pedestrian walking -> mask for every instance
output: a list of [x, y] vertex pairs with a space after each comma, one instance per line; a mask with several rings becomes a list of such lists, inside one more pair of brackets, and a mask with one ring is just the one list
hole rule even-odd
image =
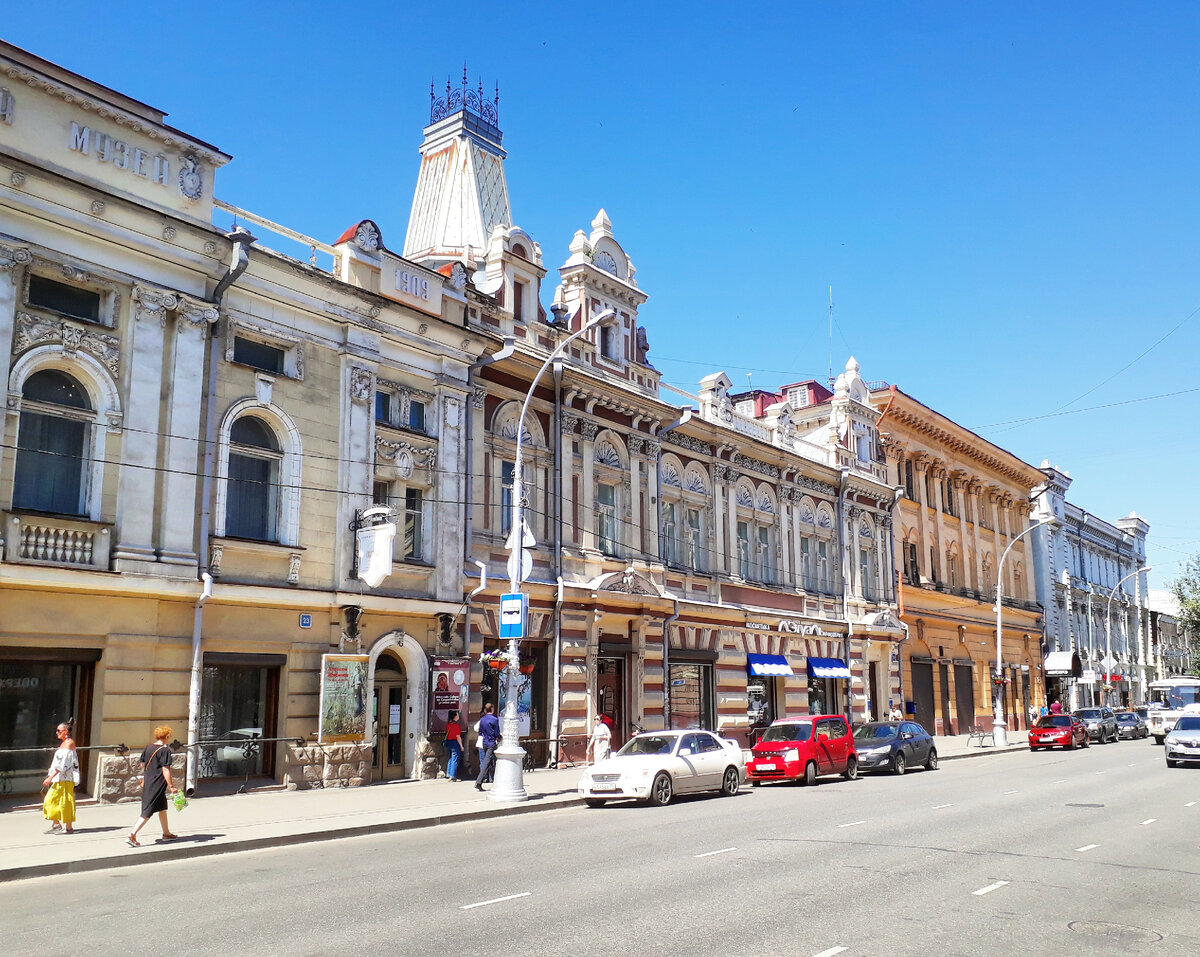
[[589, 740], [588, 749], [592, 756], [594, 763], [598, 763], [608, 758], [611, 752], [611, 730], [600, 714], [594, 717], [593, 729]]
[[76, 819], [75, 790], [80, 781], [78, 757], [75, 743], [71, 735], [71, 721], [57, 725], [56, 733], [59, 743], [42, 786], [48, 788], [43, 804], [43, 816], [51, 823], [46, 833], [58, 835], [74, 833], [74, 823]]
[[478, 745], [479, 749], [480, 769], [475, 785], [477, 790], [483, 790], [483, 783], [492, 783], [494, 778], [495, 762], [495, 752], [500, 736], [500, 729], [499, 722], [494, 713], [494, 705], [489, 702], [484, 705], [483, 714], [478, 724], [479, 734]]
[[460, 711], [452, 710], [449, 715], [446, 730], [446, 746], [448, 753], [448, 758], [446, 775], [448, 779], [456, 781], [460, 780], [459, 771], [463, 756], [462, 739], [462, 730], [460, 722]]
[[172, 729], [165, 725], [154, 728], [154, 742], [144, 749], [139, 760], [143, 768], [141, 814], [135, 826], [125, 840], [130, 847], [142, 846], [136, 837], [153, 813], [158, 815], [164, 841], [174, 840], [177, 836], [169, 830], [167, 817], [167, 794], [178, 790], [173, 784], [171, 772], [172, 753], [168, 743], [172, 734]]
[[1059, 700], [1055, 699], [1050, 706], [1050, 710], [1051, 714], [1057, 715], [1062, 713], [1062, 706]]
[[1039, 708], [1035, 703], [1031, 703], [1028, 708], [1029, 726], [1032, 727], [1036, 722], [1039, 715]]

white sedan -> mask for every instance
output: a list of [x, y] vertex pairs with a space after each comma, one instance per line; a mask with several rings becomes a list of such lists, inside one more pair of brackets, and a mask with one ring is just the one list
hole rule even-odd
[[704, 791], [716, 791], [725, 796], [736, 794], [746, 779], [743, 752], [737, 743], [703, 730], [642, 732], [632, 738], [617, 753], [584, 771], [578, 786], [579, 793], [589, 807], [599, 807], [609, 800], [634, 798], [658, 806], [667, 805], [674, 795]]

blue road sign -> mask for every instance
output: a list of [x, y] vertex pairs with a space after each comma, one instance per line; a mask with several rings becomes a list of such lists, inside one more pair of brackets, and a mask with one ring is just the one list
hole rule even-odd
[[499, 638], [507, 640], [523, 638], [527, 611], [527, 595], [520, 593], [501, 594], [500, 601], [500, 615]]

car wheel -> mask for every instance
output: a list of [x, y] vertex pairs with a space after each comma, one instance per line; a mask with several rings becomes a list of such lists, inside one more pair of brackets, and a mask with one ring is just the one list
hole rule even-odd
[[731, 766], [727, 768], [724, 774], [720, 791], [721, 796], [732, 796], [737, 794], [740, 787], [740, 776], [736, 768]]
[[926, 770], [931, 771], [937, 770], [938, 766], [938, 756], [935, 748], [931, 748], [928, 758], [925, 765]]
[[603, 807], [606, 803], [605, 799], [585, 798], [584, 803], [590, 808], [596, 808]]
[[1072, 736], [1071, 741], [1066, 745], [1065, 749], [1070, 750], [1075, 750], [1078, 745], [1073, 735]]
[[1082, 747], [1086, 748], [1090, 747], [1090, 739], [1086, 734], [1081, 743]]
[[806, 764], [803, 776], [799, 779], [802, 786], [814, 786], [817, 779], [817, 768], [815, 762], [810, 761]]
[[673, 785], [670, 775], [665, 772], [660, 772], [653, 781], [648, 800], [651, 805], [660, 807], [668, 804], [673, 796]]
[[847, 762], [846, 768], [843, 775], [846, 780], [856, 780], [858, 773], [858, 764], [856, 756], [851, 756]]
[[892, 766], [893, 772], [897, 775], [903, 775], [906, 770], [906, 761], [903, 753], [898, 751], [893, 757]]

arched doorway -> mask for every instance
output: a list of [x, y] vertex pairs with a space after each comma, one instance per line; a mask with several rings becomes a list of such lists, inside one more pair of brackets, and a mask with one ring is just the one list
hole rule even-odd
[[402, 661], [390, 653], [383, 653], [375, 662], [373, 702], [373, 714], [375, 730], [373, 781], [386, 781], [405, 777], [405, 755], [407, 704], [407, 678]]

